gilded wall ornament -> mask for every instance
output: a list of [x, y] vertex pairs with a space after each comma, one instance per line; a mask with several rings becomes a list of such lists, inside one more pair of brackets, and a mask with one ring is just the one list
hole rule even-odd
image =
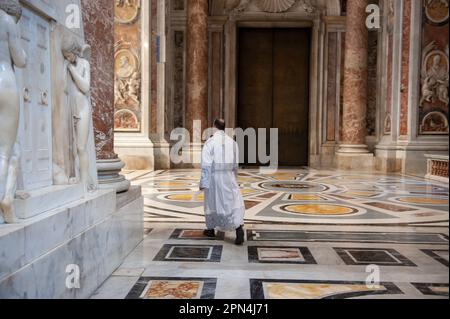
[[438, 25], [447, 22], [449, 17], [449, 1], [447, 0], [424, 0], [425, 12], [427, 19], [431, 22]]
[[138, 18], [140, 10], [140, 0], [115, 0], [115, 20], [117, 23], [128, 24], [132, 23]]

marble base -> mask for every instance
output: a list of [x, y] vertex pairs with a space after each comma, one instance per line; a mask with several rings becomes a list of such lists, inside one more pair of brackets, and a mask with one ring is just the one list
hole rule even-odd
[[[143, 199], [139, 190], [123, 194], [120, 202], [114, 190], [99, 190], [86, 198], [15, 225], [0, 225], [0, 255], [2, 259], [0, 265], [0, 299], [49, 299], [88, 298], [120, 265], [124, 259], [143, 239]], [[71, 289], [66, 287], [66, 281], [69, 275], [66, 271], [69, 265], [77, 265], [80, 271], [80, 288]], [[117, 205], [119, 201], [123, 206]]]
[[336, 153], [336, 163], [337, 169], [344, 170], [360, 170], [369, 171], [373, 170], [374, 166], [374, 155], [370, 153]]
[[197, 169], [201, 168], [201, 160], [203, 145], [202, 143], [191, 143], [186, 150], [188, 153], [189, 159], [190, 159], [188, 163], [183, 162], [178, 164], [172, 163], [171, 166], [172, 169], [189, 169], [193, 168]]
[[79, 184], [78, 185], [60, 186], [54, 186], [30, 192], [28, 192], [26, 198], [22, 199], [16, 199], [14, 203], [16, 215], [19, 219], [27, 219], [70, 203], [83, 198], [84, 194], [84, 190], [83, 185]]
[[112, 160], [97, 160], [97, 166], [99, 181], [99, 189], [115, 189], [117, 193], [126, 192], [130, 187], [130, 183], [124, 176], [120, 175], [120, 172], [125, 165], [119, 158]]
[[122, 134], [115, 134], [115, 151], [124, 163], [125, 163], [124, 170], [154, 170], [155, 166], [155, 156], [154, 145], [152, 141], [147, 137], [126, 135]]
[[406, 174], [418, 176], [423, 177], [427, 174], [427, 161], [426, 154], [441, 155], [448, 155], [448, 151], [434, 151], [412, 150], [408, 150], [403, 152], [402, 153], [403, 161], [402, 168], [402, 172]]
[[170, 151], [170, 144], [166, 142], [155, 142], [154, 145], [154, 152], [155, 170], [162, 170], [169, 169], [171, 168]]
[[402, 168], [402, 159], [397, 157], [397, 151], [395, 150], [381, 149], [377, 149], [375, 155], [375, 169], [384, 173], [388, 173], [401, 172]]

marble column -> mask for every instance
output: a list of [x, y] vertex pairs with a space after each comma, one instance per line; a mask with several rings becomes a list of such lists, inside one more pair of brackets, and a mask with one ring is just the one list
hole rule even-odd
[[366, 19], [366, 8], [368, 4], [368, 0], [349, 0], [347, 3], [347, 13], [345, 54], [343, 100], [343, 117], [342, 140], [341, 151], [353, 152], [369, 152], [365, 144], [366, 132], [367, 87], [368, 77], [368, 30], [365, 23]]
[[193, 131], [193, 121], [198, 120], [202, 121], [202, 130], [212, 125], [208, 121], [208, 28], [208, 0], [191, 0], [187, 2], [187, 37], [186, 86], [186, 107], [185, 122], [186, 128], [192, 133], [200, 133]]
[[124, 164], [114, 152], [114, 1], [106, 0], [82, 0], [83, 23], [86, 41], [92, 46], [91, 71], [91, 97], [96, 144], [97, 156], [97, 167], [98, 171], [100, 188], [114, 188], [119, 192], [127, 191], [131, 185], [123, 176], [119, 174]]
[[368, 0], [348, 0], [347, 5], [347, 15], [345, 40], [345, 57], [344, 68], [342, 138], [340, 147], [338, 153], [338, 168], [349, 169], [368, 167], [372, 166], [371, 161], [367, 161], [366, 157], [360, 155], [374, 156], [369, 151], [365, 141], [367, 133], [366, 130], [366, 115], [368, 99], [367, 89], [368, 79], [368, 30], [366, 26], [366, 8], [369, 2]]

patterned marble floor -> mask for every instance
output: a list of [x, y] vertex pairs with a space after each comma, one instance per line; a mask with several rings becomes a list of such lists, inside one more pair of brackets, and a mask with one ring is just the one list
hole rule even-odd
[[[223, 234], [215, 240], [204, 238], [201, 232], [203, 227], [202, 194], [198, 192], [199, 170], [185, 170], [149, 172], [129, 172], [128, 177], [136, 185], [142, 185], [145, 198], [145, 223], [148, 235], [107, 282], [94, 294], [93, 298], [178, 298], [263, 299], [292, 298], [296, 299], [323, 298], [448, 298], [448, 232], [448, 186], [428, 182], [422, 179], [395, 175], [357, 174], [302, 169], [298, 170], [281, 170], [274, 174], [265, 174], [255, 170], [245, 170], [240, 173], [239, 181], [246, 204], [247, 242], [244, 247], [233, 246], [234, 234]], [[367, 286], [378, 273], [381, 283]]]

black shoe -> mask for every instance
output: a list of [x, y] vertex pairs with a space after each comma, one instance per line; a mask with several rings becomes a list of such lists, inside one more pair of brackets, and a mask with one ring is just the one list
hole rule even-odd
[[235, 244], [239, 246], [243, 245], [243, 244], [245, 241], [245, 235], [243, 227], [241, 225], [236, 231], [236, 239]]
[[213, 229], [211, 230], [206, 230], [203, 232], [204, 236], [211, 238], [215, 238], [215, 230]]

